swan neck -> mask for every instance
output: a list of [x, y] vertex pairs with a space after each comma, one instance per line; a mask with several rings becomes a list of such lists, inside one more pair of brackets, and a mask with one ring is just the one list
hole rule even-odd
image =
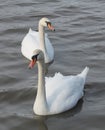
[[46, 112], [48, 108], [46, 99], [46, 95], [45, 84], [45, 77], [44, 66], [44, 64], [45, 66], [44, 61], [39, 61], [38, 64], [38, 87], [36, 99], [36, 103], [38, 100], [38, 104], [41, 106], [42, 106], [43, 111]]
[[46, 53], [45, 38], [44, 28], [39, 22], [39, 31], [40, 43], [40, 49], [43, 50], [44, 54]]
[[45, 92], [45, 79], [44, 68], [44, 64], [42, 62], [38, 62], [38, 93], [40, 94], [41, 93], [45, 98], [46, 93]]

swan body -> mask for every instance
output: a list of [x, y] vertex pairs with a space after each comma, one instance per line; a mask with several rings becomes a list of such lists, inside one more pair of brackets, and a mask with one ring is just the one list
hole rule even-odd
[[39, 22], [39, 30], [38, 32], [34, 31], [30, 28], [29, 31], [24, 38], [21, 44], [21, 51], [24, 56], [28, 59], [31, 60], [33, 54], [33, 50], [34, 51], [37, 49], [39, 49], [43, 51], [45, 59], [45, 63], [47, 64], [51, 63], [54, 59], [54, 49], [49, 39], [47, 34], [44, 33], [44, 28], [47, 27], [51, 30], [54, 31], [54, 29], [52, 25], [51, 24], [50, 20], [47, 18], [42, 18]]
[[42, 51], [38, 50], [37, 49], [34, 53], [34, 59], [38, 60], [37, 61], [38, 67], [38, 88], [35, 103], [34, 101], [33, 111], [38, 115], [49, 115], [61, 113], [68, 110], [72, 108], [76, 105], [80, 98], [82, 98], [83, 94], [84, 94], [83, 89], [84, 91], [84, 86], [86, 78], [89, 69], [87, 66], [80, 74], [73, 76], [64, 76], [60, 73], [55, 73], [55, 76], [53, 77], [45, 77], [44, 70], [44, 64], [45, 66], [44, 60], [44, 56]]

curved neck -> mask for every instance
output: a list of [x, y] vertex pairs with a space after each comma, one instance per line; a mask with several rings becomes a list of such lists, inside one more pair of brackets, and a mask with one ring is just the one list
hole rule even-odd
[[[42, 114], [42, 116], [44, 112], [45, 114], [48, 110], [48, 107], [46, 99], [46, 95], [45, 84], [45, 80], [44, 65], [44, 61], [39, 61], [38, 64], [38, 85], [37, 94], [35, 102], [35, 107], [37, 115], [38, 114]], [[37, 108], [38, 107], [40, 108]]]
[[39, 32], [40, 44], [40, 49], [43, 50], [44, 55], [46, 55], [47, 50], [46, 52], [45, 38], [44, 27], [39, 23]]
[[42, 95], [44, 99], [46, 99], [46, 95], [45, 86], [45, 79], [44, 68], [44, 64], [42, 62], [38, 62], [38, 88], [37, 95]]

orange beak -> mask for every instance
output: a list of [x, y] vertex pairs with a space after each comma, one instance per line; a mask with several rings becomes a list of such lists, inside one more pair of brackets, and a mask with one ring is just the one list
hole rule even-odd
[[54, 27], [52, 26], [50, 22], [47, 24], [48, 28], [52, 31], [55, 31]]
[[28, 67], [30, 69], [32, 69], [36, 63], [36, 59], [32, 59]]

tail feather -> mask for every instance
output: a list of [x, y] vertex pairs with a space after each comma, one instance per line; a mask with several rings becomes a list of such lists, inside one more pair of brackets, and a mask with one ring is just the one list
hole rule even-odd
[[86, 78], [87, 75], [89, 70], [89, 67], [85, 67], [85, 68], [79, 75], [82, 77]]
[[29, 33], [33, 32], [32, 31], [31, 27], [29, 30]]

